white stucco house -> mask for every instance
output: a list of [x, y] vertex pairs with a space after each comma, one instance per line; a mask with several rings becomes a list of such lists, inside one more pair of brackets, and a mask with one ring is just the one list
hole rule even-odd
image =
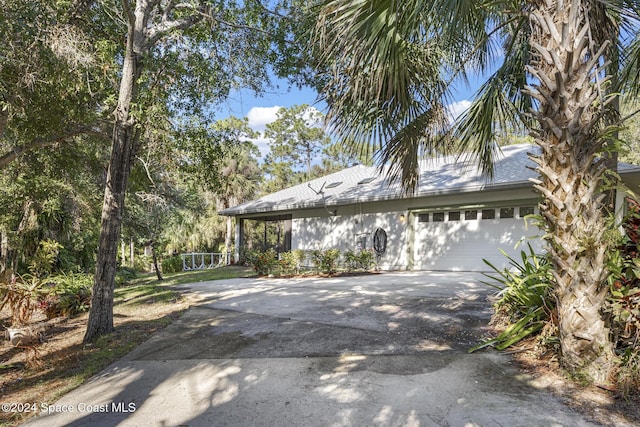
[[[538, 198], [529, 179], [537, 175], [527, 154], [538, 150], [534, 145], [522, 144], [504, 147], [495, 165], [495, 176], [491, 180], [481, 174], [475, 164], [448, 157], [422, 161], [418, 188], [414, 195], [404, 196], [399, 184], [390, 184], [376, 167], [359, 165], [220, 211], [221, 215], [236, 217], [236, 248], [243, 248], [243, 222], [248, 219], [284, 222], [284, 250], [295, 249], [307, 250], [337, 248], [342, 251], [373, 248], [373, 235], [379, 228], [386, 232], [386, 250], [379, 258], [379, 268], [399, 270], [488, 271], [484, 258], [500, 268], [508, 265], [500, 250], [517, 256], [524, 247], [521, 242], [528, 241], [536, 248], [541, 248], [540, 230], [526, 216], [538, 212]], [[637, 191], [640, 184], [640, 166], [621, 164], [618, 172], [629, 187]], [[618, 203], [622, 206], [623, 195], [618, 195]]]

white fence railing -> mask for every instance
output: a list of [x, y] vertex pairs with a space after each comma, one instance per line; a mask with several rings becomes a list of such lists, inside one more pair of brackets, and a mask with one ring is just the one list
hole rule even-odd
[[231, 264], [231, 253], [197, 253], [193, 252], [191, 253], [185, 253], [181, 254], [183, 266], [183, 271], [211, 269]]

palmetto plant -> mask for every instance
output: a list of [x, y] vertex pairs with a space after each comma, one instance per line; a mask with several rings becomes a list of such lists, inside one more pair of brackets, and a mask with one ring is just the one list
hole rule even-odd
[[25, 274], [5, 283], [0, 283], [0, 311], [6, 307], [10, 312], [12, 326], [17, 327], [26, 325], [31, 319], [34, 313], [39, 307], [38, 303], [39, 299], [47, 293], [46, 285], [44, 281], [33, 275]]
[[[414, 189], [419, 179], [417, 163], [420, 156], [452, 150], [468, 153], [490, 175], [493, 171], [493, 161], [500, 152], [495, 140], [509, 130], [528, 131], [541, 151], [532, 157], [540, 176], [534, 186], [543, 199], [540, 208], [553, 278], [553, 293], [557, 303], [562, 365], [571, 372], [584, 374], [599, 382], [606, 382], [614, 360], [608, 329], [600, 313], [607, 295], [605, 262], [609, 245], [605, 235], [605, 194], [601, 189], [607, 170], [607, 150], [611, 149], [608, 138], [616, 121], [617, 96], [629, 81], [637, 87], [640, 58], [640, 40], [634, 36], [640, 9], [639, 1], [557, 0], [480, 0], [476, 1], [452, 0], [331, 0], [324, 3], [316, 28], [317, 55], [327, 83], [322, 94], [328, 105], [328, 126], [342, 139], [353, 142], [355, 151], [376, 151], [380, 163], [390, 163], [389, 176], [400, 179], [407, 193]], [[490, 74], [469, 110], [450, 126], [444, 109], [455, 86], [475, 72]]]
[[496, 301], [494, 305], [496, 312], [494, 318], [504, 317], [509, 326], [494, 338], [490, 339], [471, 349], [473, 351], [490, 345], [502, 350], [540, 331], [551, 318], [555, 303], [554, 299], [551, 294], [552, 285], [551, 265], [546, 257], [537, 255], [529, 243], [528, 251], [522, 250], [519, 261], [502, 251], [509, 261], [509, 266], [503, 269], [497, 268], [487, 260], [483, 260], [495, 273], [485, 275], [490, 279], [486, 284], [497, 289]]

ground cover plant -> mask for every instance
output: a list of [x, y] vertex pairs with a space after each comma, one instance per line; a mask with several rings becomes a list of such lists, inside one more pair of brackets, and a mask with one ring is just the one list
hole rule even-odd
[[499, 350], [503, 350], [533, 335], [537, 334], [550, 322], [555, 308], [551, 290], [552, 277], [549, 263], [547, 257], [536, 254], [532, 247], [528, 244], [528, 250], [522, 250], [520, 260], [515, 259], [506, 255], [509, 260], [509, 268], [499, 269], [489, 262], [484, 260], [496, 273], [486, 275], [490, 280], [483, 283], [497, 289], [494, 304], [494, 312], [492, 323], [503, 330], [496, 336], [469, 350], [474, 351], [487, 346], [492, 346]]

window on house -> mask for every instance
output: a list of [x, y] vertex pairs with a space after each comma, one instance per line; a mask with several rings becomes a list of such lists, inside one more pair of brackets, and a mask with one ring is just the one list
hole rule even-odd
[[466, 210], [464, 214], [465, 220], [476, 220], [478, 216], [478, 210], [474, 210]]
[[459, 221], [460, 219], [460, 211], [450, 211], [448, 215], [448, 220], [451, 221]]
[[429, 222], [429, 213], [418, 214], [418, 222], [422, 223], [427, 222]]
[[534, 213], [534, 207], [532, 206], [523, 206], [519, 208], [519, 216], [522, 218], [526, 217], [528, 215], [533, 215]]
[[500, 218], [514, 218], [514, 208], [512, 207], [507, 207], [503, 208], [500, 208]]
[[482, 218], [483, 220], [488, 219], [494, 219], [495, 217], [495, 209], [483, 209], [482, 212]]
[[434, 212], [433, 215], [433, 222], [443, 222], [444, 220], [444, 212]]

